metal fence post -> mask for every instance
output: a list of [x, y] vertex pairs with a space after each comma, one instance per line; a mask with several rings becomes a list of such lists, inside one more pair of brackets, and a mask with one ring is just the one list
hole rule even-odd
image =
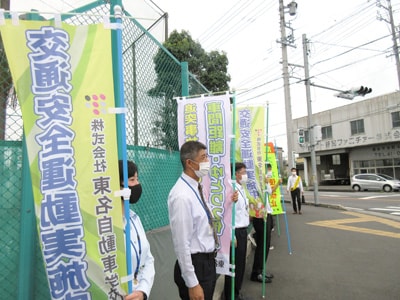
[[182, 96], [189, 96], [189, 77], [188, 62], [181, 62], [181, 69], [182, 87]]
[[34, 275], [35, 255], [35, 243], [37, 234], [36, 230], [36, 225], [31, 178], [29, 166], [29, 162], [25, 138], [24, 137], [22, 147], [23, 153], [22, 176], [21, 216], [20, 239], [19, 265], [18, 270], [18, 284], [17, 299], [21, 300], [32, 299], [35, 274]]

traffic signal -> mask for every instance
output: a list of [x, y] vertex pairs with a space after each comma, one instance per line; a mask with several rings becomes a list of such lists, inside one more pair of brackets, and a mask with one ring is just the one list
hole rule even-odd
[[361, 87], [357, 87], [353, 88], [350, 90], [352, 94], [354, 94], [356, 96], [365, 96], [367, 94], [372, 92], [372, 88], [370, 88], [363, 86], [359, 86]]
[[305, 142], [305, 138], [304, 129], [297, 129], [298, 137], [298, 142], [300, 146], [303, 146]]
[[338, 92], [340, 93], [335, 94], [336, 97], [342, 98], [350, 100], [354, 99], [354, 97], [359, 96], [364, 96], [367, 94], [372, 92], [372, 88], [370, 88], [363, 86], [357, 86], [359, 87], [354, 87], [349, 90]]

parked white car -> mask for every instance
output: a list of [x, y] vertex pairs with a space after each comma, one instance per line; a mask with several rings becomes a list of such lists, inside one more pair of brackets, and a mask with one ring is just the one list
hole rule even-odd
[[354, 175], [351, 179], [351, 186], [354, 191], [367, 190], [382, 190], [386, 192], [395, 191], [400, 191], [400, 181], [390, 176], [383, 174], [375, 174], [363, 173]]

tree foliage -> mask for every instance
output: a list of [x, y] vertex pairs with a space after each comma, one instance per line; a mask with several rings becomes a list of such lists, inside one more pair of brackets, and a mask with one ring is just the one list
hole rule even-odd
[[[194, 75], [201, 84], [209, 91], [214, 93], [218, 92], [227, 91], [229, 87], [230, 76], [227, 72], [228, 63], [228, 59], [225, 52], [212, 51], [208, 53], [203, 49], [199, 42], [193, 40], [188, 31], [177, 32], [175, 29], [170, 35], [163, 45], [179, 62], [188, 62], [189, 72]], [[172, 98], [181, 96], [182, 86], [180, 74], [180, 66], [173, 60], [160, 48], [154, 59], [155, 68], [157, 75], [155, 87], [149, 91], [149, 95], [155, 97], [161, 97], [165, 100], [158, 119], [154, 124], [153, 133], [158, 137], [160, 144], [168, 149], [178, 150], [177, 125], [177, 102]], [[191, 90], [191, 95], [193, 95], [196, 90]]]
[[215, 93], [216, 92], [227, 91], [229, 88], [228, 82], [230, 81], [230, 77], [227, 72], [228, 60], [227, 56], [225, 52], [220, 53], [217, 51], [212, 51], [208, 53], [203, 49], [199, 42], [193, 40], [188, 31], [184, 31], [178, 33], [175, 29], [163, 45], [180, 61], [183, 62], [183, 61], [188, 62], [189, 68], [189, 72], [196, 76], [199, 81], [210, 91]]

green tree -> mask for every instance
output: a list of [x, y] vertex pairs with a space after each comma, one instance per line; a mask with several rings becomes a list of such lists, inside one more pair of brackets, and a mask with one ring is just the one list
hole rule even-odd
[[[188, 31], [177, 32], [175, 29], [163, 45], [179, 62], [188, 62], [189, 72], [208, 90], [214, 93], [218, 92], [227, 91], [229, 88], [230, 75], [227, 73], [228, 59], [225, 52], [212, 51], [208, 53], [203, 49], [199, 42], [193, 40]], [[149, 96], [160, 97], [164, 98], [164, 103], [160, 111], [159, 119], [154, 122], [153, 133], [157, 136], [160, 141], [160, 145], [165, 146], [167, 149], [178, 150], [177, 125], [177, 102], [172, 98], [181, 96], [181, 91], [182, 87], [180, 74], [180, 66], [160, 48], [154, 59], [155, 68], [157, 75], [156, 84], [154, 88], [149, 91]], [[197, 94], [197, 89], [191, 89], [189, 94], [193, 95]]]
[[[5, 139], [6, 114], [7, 103], [9, 98], [9, 93], [13, 83], [12, 84], [11, 74], [8, 66], [7, 59], [5, 53], [2, 39], [0, 34], [0, 141]], [[0, 7], [7, 11], [10, 9], [10, 0], [0, 0]]]

